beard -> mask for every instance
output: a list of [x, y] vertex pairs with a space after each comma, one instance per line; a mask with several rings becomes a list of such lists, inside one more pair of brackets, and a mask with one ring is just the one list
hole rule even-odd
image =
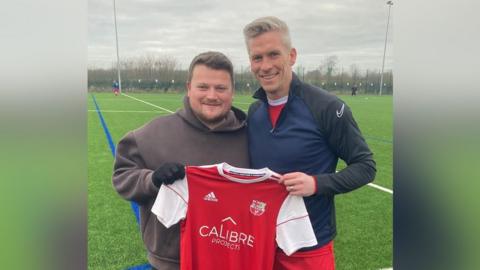
[[211, 128], [217, 126], [225, 121], [226, 118], [230, 110], [226, 110], [228, 111], [222, 112], [214, 116], [209, 115], [208, 113], [200, 112], [196, 113], [196, 117], [203, 123], [207, 126]]

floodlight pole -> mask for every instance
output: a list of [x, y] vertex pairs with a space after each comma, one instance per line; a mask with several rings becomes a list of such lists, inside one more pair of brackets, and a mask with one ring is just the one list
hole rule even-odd
[[114, 20], [115, 27], [116, 45], [117, 63], [117, 69], [119, 88], [119, 92], [122, 93], [122, 86], [121, 79], [119, 54], [118, 37], [117, 25], [116, 12], [116, 2], [117, 1], [113, 0]]
[[384, 67], [386, 51], [387, 41], [388, 31], [390, 12], [391, 6], [393, 5], [393, 1], [387, 1], [386, 5], [387, 4], [389, 8], [388, 11], [387, 24], [385, 38], [384, 50], [382, 68], [381, 75], [380, 86], [379, 95], [382, 95], [383, 81]]

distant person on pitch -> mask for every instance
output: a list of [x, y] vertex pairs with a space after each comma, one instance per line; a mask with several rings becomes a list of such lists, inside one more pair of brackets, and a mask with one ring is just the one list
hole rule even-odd
[[356, 85], [353, 85], [351, 89], [351, 94], [352, 96], [356, 96], [357, 91], [358, 89]]
[[118, 193], [126, 200], [134, 201], [140, 205], [140, 221], [143, 240], [147, 248], [149, 261], [153, 269], [170, 270], [179, 270], [179, 253], [180, 225], [176, 224], [168, 229], [161, 224], [151, 210], [161, 184], [171, 184], [185, 175], [184, 165], [203, 165], [225, 162], [237, 167], [249, 167], [246, 127], [246, 116], [244, 112], [232, 106], [234, 90], [234, 76], [232, 63], [224, 54], [217, 52], [206, 52], [198, 55], [191, 62], [188, 73], [187, 90], [184, 100], [184, 107], [173, 114], [156, 118], [142, 127], [126, 134], [118, 144], [113, 175], [113, 184]]
[[[342, 100], [324, 90], [301, 81], [292, 70], [298, 53], [292, 45], [288, 27], [285, 22], [275, 17], [265, 17], [254, 20], [246, 26], [243, 31], [249, 57], [251, 70], [261, 87], [254, 93], [254, 98], [259, 99], [248, 108], [248, 138], [251, 167], [255, 169], [266, 167], [283, 174], [280, 181], [292, 195], [303, 196], [319, 245], [301, 250], [288, 256], [277, 248], [274, 270], [298, 269], [307, 270], [335, 270], [333, 246], [333, 240], [336, 234], [334, 195], [351, 191], [366, 184], [374, 179], [376, 171], [373, 155], [361, 134], [349, 108]], [[346, 162], [347, 167], [336, 173], [336, 167], [339, 158]]]
[[119, 93], [119, 84], [115, 79], [112, 84], [112, 89], [116, 97]]

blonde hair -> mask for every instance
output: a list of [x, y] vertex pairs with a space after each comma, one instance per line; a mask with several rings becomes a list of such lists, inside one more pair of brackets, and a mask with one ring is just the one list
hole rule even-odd
[[281, 33], [282, 37], [283, 43], [288, 49], [292, 48], [291, 44], [291, 40], [290, 36], [289, 29], [286, 23], [278, 18], [273, 16], [266, 16], [268, 17], [263, 17], [256, 19], [248, 24], [244, 27], [243, 32], [246, 44], [248, 49], [248, 41], [264, 33], [274, 31]]

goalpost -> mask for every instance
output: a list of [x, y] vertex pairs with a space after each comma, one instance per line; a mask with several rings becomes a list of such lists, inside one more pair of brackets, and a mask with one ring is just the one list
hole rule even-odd
[[117, 24], [116, 13], [116, 2], [117, 1], [113, 0], [114, 22], [115, 28], [116, 46], [117, 64], [117, 71], [118, 79], [119, 89], [120, 95], [122, 92], [122, 85], [120, 67], [119, 53], [118, 38]]

